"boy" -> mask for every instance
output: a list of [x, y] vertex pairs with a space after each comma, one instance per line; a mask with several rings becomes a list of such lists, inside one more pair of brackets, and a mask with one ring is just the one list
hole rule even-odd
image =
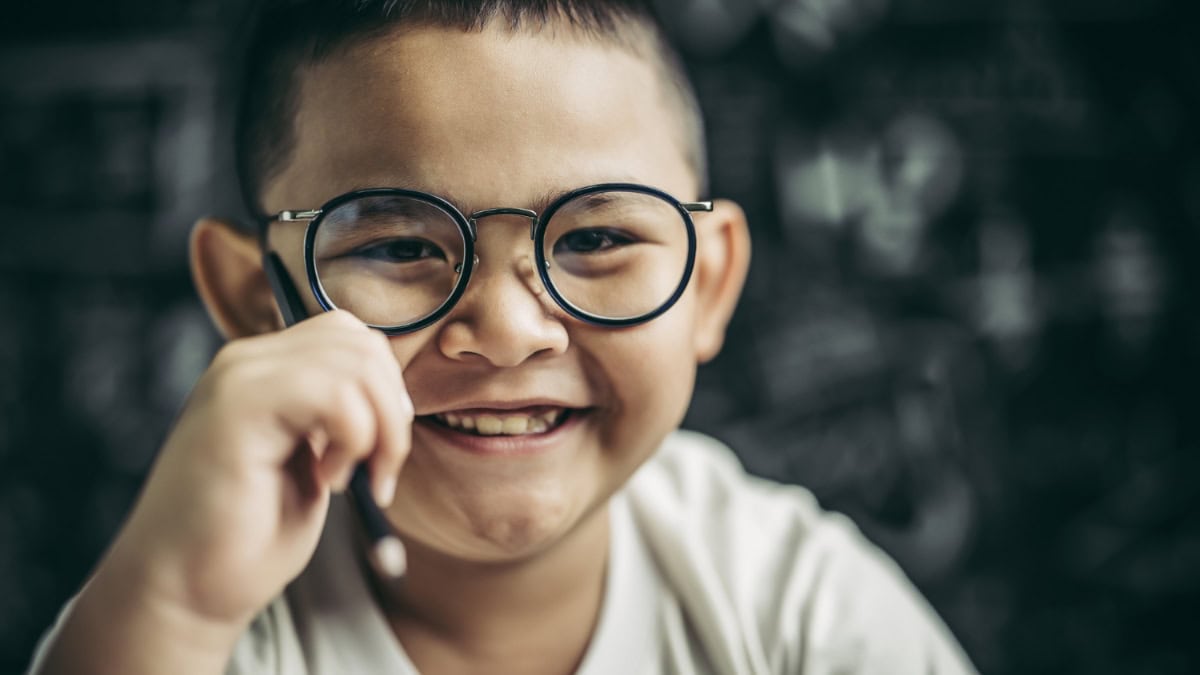
[[[965, 672], [971, 668], [945, 629], [894, 567], [839, 518], [821, 513], [806, 492], [747, 478], [727, 450], [704, 438], [675, 432], [689, 402], [696, 366], [718, 352], [749, 263], [748, 233], [741, 210], [730, 202], [701, 203], [703, 152], [695, 100], [647, 9], [633, 0], [345, 2], [309, 0], [268, 8], [253, 46], [238, 135], [241, 177], [249, 205], [264, 218], [261, 238], [211, 218], [196, 224], [190, 254], [196, 284], [213, 320], [230, 341], [200, 381], [164, 447], [135, 509], [96, 571], [39, 651], [33, 670], [43, 673], [686, 673]], [[407, 570], [397, 578], [368, 563], [356, 517], [339, 498], [360, 462], [368, 468], [371, 492], [407, 550]]]

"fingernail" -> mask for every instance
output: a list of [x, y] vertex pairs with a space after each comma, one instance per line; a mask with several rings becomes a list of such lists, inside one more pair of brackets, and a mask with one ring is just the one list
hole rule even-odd
[[376, 486], [375, 495], [377, 503], [382, 507], [386, 507], [390, 505], [394, 499], [397, 485], [396, 478], [389, 476], [379, 480]]

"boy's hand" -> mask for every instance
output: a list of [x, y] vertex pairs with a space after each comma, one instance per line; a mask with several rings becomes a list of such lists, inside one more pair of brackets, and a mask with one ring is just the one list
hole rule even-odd
[[330, 492], [344, 489], [356, 464], [368, 461], [376, 500], [386, 506], [392, 499], [396, 477], [410, 449], [413, 408], [386, 337], [343, 311], [325, 313], [278, 333], [237, 340], [222, 349], [195, 388], [163, 448], [134, 511], [90, 584], [126, 588], [126, 599], [168, 616], [196, 619], [198, 625], [228, 627], [233, 637], [308, 564], [324, 524]]

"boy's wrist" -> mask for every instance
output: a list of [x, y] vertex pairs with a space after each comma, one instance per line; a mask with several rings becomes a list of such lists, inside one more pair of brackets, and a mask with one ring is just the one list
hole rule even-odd
[[85, 592], [95, 587], [94, 601], [108, 603], [116, 602], [124, 605], [121, 610], [151, 618], [166, 631], [177, 634], [182, 638], [205, 646], [231, 649], [252, 617], [248, 616], [241, 620], [212, 616], [187, 603], [182, 580], [168, 584], [158, 570], [144, 569], [147, 565], [120, 563], [114, 560], [98, 569]]
[[194, 598], [196, 585], [187, 579], [189, 573], [180, 564], [172, 564], [173, 555], [155, 556], [143, 554], [148, 547], [133, 541], [123, 541], [123, 537], [118, 539], [96, 571], [85, 592], [95, 587], [97, 600], [122, 603], [128, 610], [154, 617], [163, 623], [165, 628], [178, 628], [183, 637], [220, 647], [231, 648], [253, 617], [253, 612], [228, 616], [215, 613], [203, 605], [204, 598]]

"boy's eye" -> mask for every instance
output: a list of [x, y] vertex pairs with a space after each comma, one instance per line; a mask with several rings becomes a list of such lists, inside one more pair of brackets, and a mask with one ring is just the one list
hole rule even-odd
[[619, 231], [605, 228], [591, 228], [571, 231], [565, 234], [556, 241], [553, 249], [555, 254], [572, 253], [590, 253], [609, 249], [634, 243], [634, 239]]
[[385, 262], [394, 262], [398, 263], [418, 261], [424, 259], [446, 259], [445, 253], [437, 246], [428, 241], [421, 239], [394, 239], [361, 247], [354, 251], [354, 256]]

